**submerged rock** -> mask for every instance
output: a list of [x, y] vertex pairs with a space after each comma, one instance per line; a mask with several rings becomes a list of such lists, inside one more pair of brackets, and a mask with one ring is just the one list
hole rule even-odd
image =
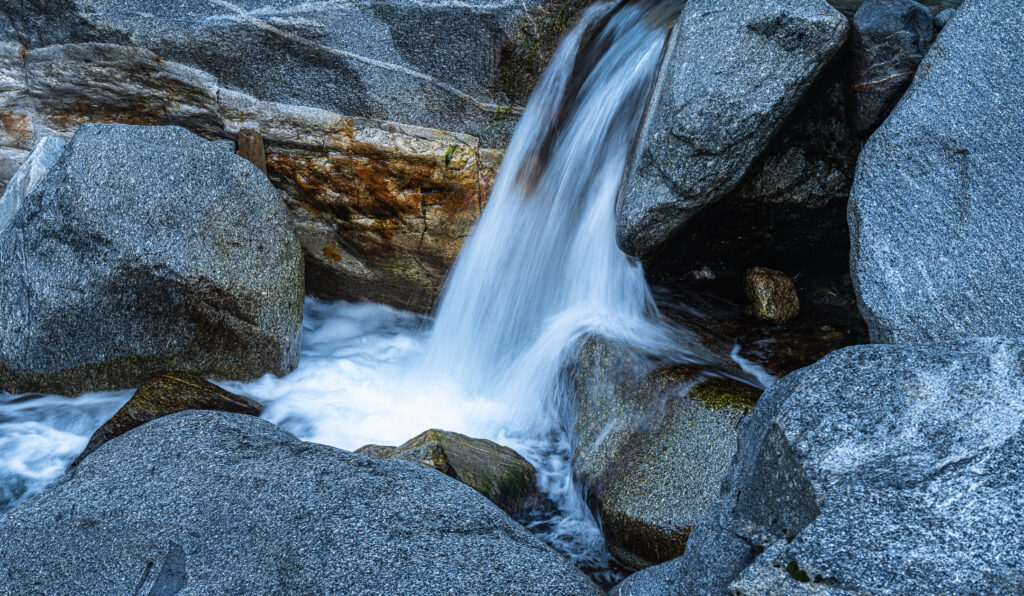
[[0, 249], [6, 260], [0, 267], [0, 388], [15, 393], [34, 391], [66, 394], [136, 386], [158, 372], [181, 369], [203, 376], [228, 379], [251, 379], [267, 373], [286, 374], [296, 365], [303, 303], [301, 253], [283, 203], [264, 175], [250, 163], [178, 127], [83, 126], [47, 174], [22, 198], [14, 216], [0, 232]]
[[756, 317], [763, 320], [777, 323], [786, 321], [796, 316], [799, 312], [799, 301], [793, 281], [784, 273], [780, 271], [759, 267], [747, 269], [744, 280], [744, 291], [748, 301], [751, 314]]
[[536, 482], [536, 472], [535, 467], [513, 450], [484, 439], [475, 439], [456, 433], [432, 429], [417, 436], [398, 447], [368, 445], [357, 449], [356, 453], [375, 459], [399, 459], [421, 464], [439, 471], [475, 489], [507, 513], [512, 514], [520, 513], [536, 505], [542, 500]]
[[617, 239], [624, 252], [644, 257], [656, 251], [695, 214], [733, 190], [782, 126], [809, 87], [841, 47], [846, 38], [847, 20], [827, 4], [811, 0], [734, 2], [722, 0], [695, 0], [687, 3], [677, 24], [638, 146], [635, 162], [616, 207]]
[[718, 495], [720, 482], [735, 452], [736, 426], [757, 400], [758, 391], [739, 382], [705, 377], [696, 368], [684, 366], [659, 368], [620, 345], [592, 338], [582, 345], [573, 375], [578, 399], [575, 427], [577, 442], [572, 468], [601, 524], [609, 551], [625, 565], [639, 569], [677, 557], [684, 552], [690, 530]]
[[692, 535], [676, 581], [676, 593], [750, 594], [823, 592], [896, 594], [953, 593], [1014, 593], [1024, 586], [1017, 555], [1024, 546], [1018, 512], [1024, 504], [1024, 352], [1017, 343], [993, 340], [910, 346], [855, 346], [835, 352], [818, 363], [790, 375], [766, 391], [752, 414], [742, 423], [735, 464], [723, 483], [723, 496]]
[[250, 398], [229, 392], [197, 376], [182, 372], [174, 372], [160, 375], [149, 380], [139, 387], [126, 404], [121, 408], [90, 437], [88, 444], [72, 465], [76, 464], [105, 443], [133, 429], [158, 418], [187, 410], [213, 410], [260, 416], [264, 406]]
[[852, 43], [851, 62], [851, 122], [855, 133], [865, 136], [871, 133], [888, 114], [910, 84], [919, 65], [931, 45], [935, 32], [935, 20], [930, 10], [916, 0], [868, 0], [857, 11], [852, 21], [851, 39]]
[[0, 567], [5, 570], [4, 587], [15, 593], [28, 593], [44, 585], [49, 593], [112, 594], [128, 591], [150, 594], [296, 593], [392, 594], [449, 592], [469, 593], [594, 595], [600, 591], [580, 572], [472, 489], [423, 467], [400, 461], [376, 461], [324, 445], [303, 442], [271, 424], [251, 416], [209, 411], [188, 411], [160, 418], [107, 443], [39, 495], [0, 518]]
[[965, 4], [936, 41], [904, 98], [867, 144], [861, 156], [850, 201], [851, 273], [873, 342], [905, 343], [985, 336], [1023, 337], [1024, 331], [1024, 244], [1020, 241], [1024, 218], [1020, 197], [1024, 196], [1024, 172], [1019, 161], [1024, 153], [1024, 52], [1024, 14], [1013, 0], [980, 0]]

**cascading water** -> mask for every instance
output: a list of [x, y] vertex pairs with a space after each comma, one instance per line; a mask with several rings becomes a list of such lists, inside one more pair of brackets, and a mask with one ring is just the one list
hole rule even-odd
[[[656, 310], [639, 265], [631, 262], [615, 245], [614, 205], [671, 24], [679, 8], [677, 1], [641, 0], [592, 6], [559, 47], [518, 124], [489, 203], [450, 276], [432, 330], [427, 319], [376, 305], [307, 301], [300, 366], [287, 377], [226, 384], [230, 389], [256, 397], [268, 405], [264, 416], [303, 438], [352, 450], [368, 443], [398, 444], [431, 427], [492, 439], [517, 449], [537, 466], [543, 490], [560, 506], [559, 514], [545, 521], [546, 538], [585, 567], [605, 566], [601, 537], [570, 477], [572, 397], [558, 380], [581, 337], [594, 333], [615, 338], [647, 351], [663, 353], [678, 346], [672, 333], [656, 321]], [[128, 394], [120, 392], [74, 398], [0, 399], [0, 485], [14, 486], [6, 500], [22, 499], [56, 476], [84, 445], [89, 434], [124, 402]]]

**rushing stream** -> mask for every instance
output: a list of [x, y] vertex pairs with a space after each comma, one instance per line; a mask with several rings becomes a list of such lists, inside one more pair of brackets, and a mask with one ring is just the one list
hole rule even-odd
[[[396, 445], [432, 427], [490, 439], [515, 448], [537, 466], [542, 488], [558, 506], [557, 514], [537, 525], [538, 533], [583, 567], [602, 570], [610, 564], [598, 529], [572, 482], [570, 469], [572, 394], [558, 382], [567, 360], [583, 335], [595, 333], [619, 339], [641, 349], [688, 358], [677, 334], [660, 321], [640, 266], [628, 259], [615, 245], [614, 204], [677, 6], [676, 2], [632, 2], [592, 6], [558, 49], [529, 102], [509, 146], [489, 204], [451, 273], [437, 315], [432, 319], [372, 304], [328, 303], [307, 299], [300, 365], [284, 379], [269, 376], [251, 383], [225, 383], [230, 390], [253, 396], [268, 405], [264, 417], [305, 439], [352, 450], [368, 443]], [[53, 396], [0, 396], [0, 508], [38, 492], [82, 450], [89, 435], [124, 403], [131, 392], [89, 394], [72, 399]]]

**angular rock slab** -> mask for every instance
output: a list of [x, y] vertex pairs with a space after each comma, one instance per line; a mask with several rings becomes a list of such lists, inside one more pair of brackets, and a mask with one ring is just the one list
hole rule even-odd
[[99, 42], [144, 48], [159, 56], [211, 74], [227, 87], [271, 101], [315, 107], [352, 117], [375, 118], [490, 137], [507, 136], [513, 102], [523, 104], [563, 27], [580, 11], [580, 1], [486, 0], [414, 2], [385, 0], [284, 3], [268, 0], [195, 0], [187, 2], [151, 2], [143, 0], [61, 0], [52, 2], [9, 0], [0, 14], [0, 40], [23, 45], [28, 52], [54, 45]]
[[860, 157], [848, 212], [851, 235], [851, 271], [862, 313], [874, 342], [894, 343], [953, 340], [981, 336], [1024, 337], [1024, 208], [1024, 168], [1020, 167], [1024, 150], [1024, 16], [1019, 3], [1011, 0], [979, 0], [965, 4], [933, 44], [909, 90], [881, 127], [871, 137]]
[[735, 188], [757, 156], [763, 152], [805, 92], [846, 39], [847, 18], [819, 0], [763, 0], [736, 2], [729, 0], [693, 0], [687, 3], [676, 25], [649, 113], [642, 131], [633, 168], [616, 205], [618, 245], [628, 254], [644, 257], [657, 249], [694, 214]]
[[180, 128], [85, 124], [53, 166], [26, 197], [0, 236], [0, 389], [16, 393], [31, 391], [67, 394], [135, 386], [157, 373], [177, 369], [220, 379], [251, 379], [267, 373], [286, 374], [297, 362], [303, 303], [302, 257], [287, 210], [267, 178], [247, 161]]
[[754, 413], [742, 423], [736, 459], [723, 484], [723, 497], [714, 505], [708, 519], [694, 530], [676, 582], [677, 593], [745, 594], [818, 593], [924, 594], [943, 593], [1015, 593], [1024, 588], [1024, 571], [1018, 563], [1024, 539], [1019, 512], [1024, 505], [1024, 350], [1020, 344], [991, 339], [957, 343], [910, 346], [867, 345], [845, 348], [783, 379], [764, 393]]
[[547, 594], [592, 595], [600, 592], [585, 576], [472, 489], [431, 470], [404, 461], [376, 461], [327, 446], [303, 442], [274, 425], [250, 416], [210, 411], [188, 411], [155, 420], [104, 445], [41, 494], [0, 518], [0, 568], [4, 569], [3, 589], [26, 594], [43, 587], [48, 594], [257, 594], [286, 593], [331, 594], [430, 594], [441, 590], [459, 594]]

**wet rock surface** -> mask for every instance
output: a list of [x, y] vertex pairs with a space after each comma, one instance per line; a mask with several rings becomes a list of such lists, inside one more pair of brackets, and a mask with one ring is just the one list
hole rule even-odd
[[263, 410], [263, 406], [251, 398], [229, 392], [197, 376], [182, 372], [173, 372], [160, 375], [149, 380], [139, 387], [126, 404], [120, 409], [91, 436], [86, 447], [72, 465], [76, 464], [105, 443], [133, 429], [158, 418], [187, 410], [212, 410], [259, 416]]
[[793, 318], [799, 314], [799, 299], [793, 282], [784, 272], [760, 267], [755, 267], [747, 270], [744, 278], [744, 292], [749, 303], [748, 307], [752, 315], [762, 320], [779, 323]]
[[851, 233], [851, 274], [873, 341], [891, 343], [957, 339], [978, 336], [1024, 337], [1024, 294], [1019, 290], [1024, 276], [1024, 245], [1019, 241], [1024, 219], [1019, 198], [1024, 195], [1024, 175], [1019, 162], [1024, 150], [1024, 92], [1019, 76], [1024, 70], [1024, 15], [1015, 1], [983, 0], [965, 4], [934, 43], [903, 100], [868, 142], [861, 156], [848, 210]]
[[399, 459], [416, 463], [435, 469], [469, 486], [486, 497], [507, 513], [520, 514], [539, 504], [542, 498], [537, 488], [535, 467], [513, 450], [485, 439], [475, 439], [456, 433], [431, 429], [397, 447], [370, 445], [359, 448], [354, 452], [375, 459]]
[[857, 11], [852, 21], [851, 36], [851, 122], [854, 132], [866, 137], [882, 122], [910, 84], [919, 65], [930, 47], [935, 34], [935, 19], [929, 9], [915, 0], [868, 0]]
[[678, 556], [685, 550], [688, 533], [719, 493], [719, 483], [734, 454], [737, 424], [752, 408], [760, 391], [737, 381], [708, 377], [697, 366], [658, 366], [619, 344], [595, 338], [582, 343], [573, 373], [577, 401], [575, 429], [578, 441], [573, 462], [574, 475], [583, 486], [588, 502], [601, 522], [608, 549], [619, 561], [637, 570]]
[[267, 373], [286, 374], [297, 362], [303, 303], [301, 253], [284, 205], [264, 175], [250, 163], [178, 127], [83, 126], [32, 192], [17, 200], [18, 209], [0, 232], [0, 250], [10, 258], [0, 269], [0, 388], [14, 393], [36, 391], [72, 395], [91, 390], [133, 387], [168, 368], [223, 379], [251, 379]]
[[[659, 310], [674, 323], [687, 329], [699, 337], [702, 345], [726, 362], [733, 354], [764, 369], [767, 374], [778, 377], [812, 364], [834, 350], [868, 341], [867, 328], [857, 308], [856, 296], [848, 275], [831, 272], [813, 271], [799, 273], [792, 278], [800, 300], [800, 313], [795, 317], [778, 324], [753, 318], [747, 312], [742, 278], [732, 275], [717, 275], [712, 269], [706, 268], [690, 273], [691, 279], [683, 279], [679, 276], [654, 278], [651, 282]], [[710, 275], [711, 279], [692, 279], [698, 274]]]
[[214, 593], [341, 592], [354, 594], [430, 593], [442, 586], [455, 593], [547, 594], [598, 594], [597, 588], [586, 577], [475, 491], [434, 471], [404, 461], [376, 461], [327, 446], [303, 442], [271, 424], [251, 416], [209, 411], [188, 411], [157, 419], [104, 445], [38, 496], [0, 518], [0, 565], [5, 571], [5, 588], [24, 594], [44, 585], [50, 593], [121, 593], [138, 585], [141, 593], [209, 594]]
[[740, 3], [704, 0], [688, 2], [677, 24], [641, 136], [634, 165], [616, 207], [618, 243], [627, 254], [645, 257], [658, 249], [693, 216], [734, 189], [785, 122], [812, 83], [839, 50], [846, 38], [847, 20], [826, 3], [761, 1]]
[[723, 485], [723, 497], [712, 507], [710, 516], [693, 531], [676, 580], [676, 593], [764, 594], [769, 593], [979, 593], [1017, 591], [1024, 582], [1014, 555], [1022, 546], [1014, 512], [1024, 504], [1019, 461], [1024, 433], [1024, 353], [1017, 343], [995, 340], [909, 346], [860, 346], [843, 349], [777, 383], [765, 392], [754, 412], [742, 423], [736, 460]]

